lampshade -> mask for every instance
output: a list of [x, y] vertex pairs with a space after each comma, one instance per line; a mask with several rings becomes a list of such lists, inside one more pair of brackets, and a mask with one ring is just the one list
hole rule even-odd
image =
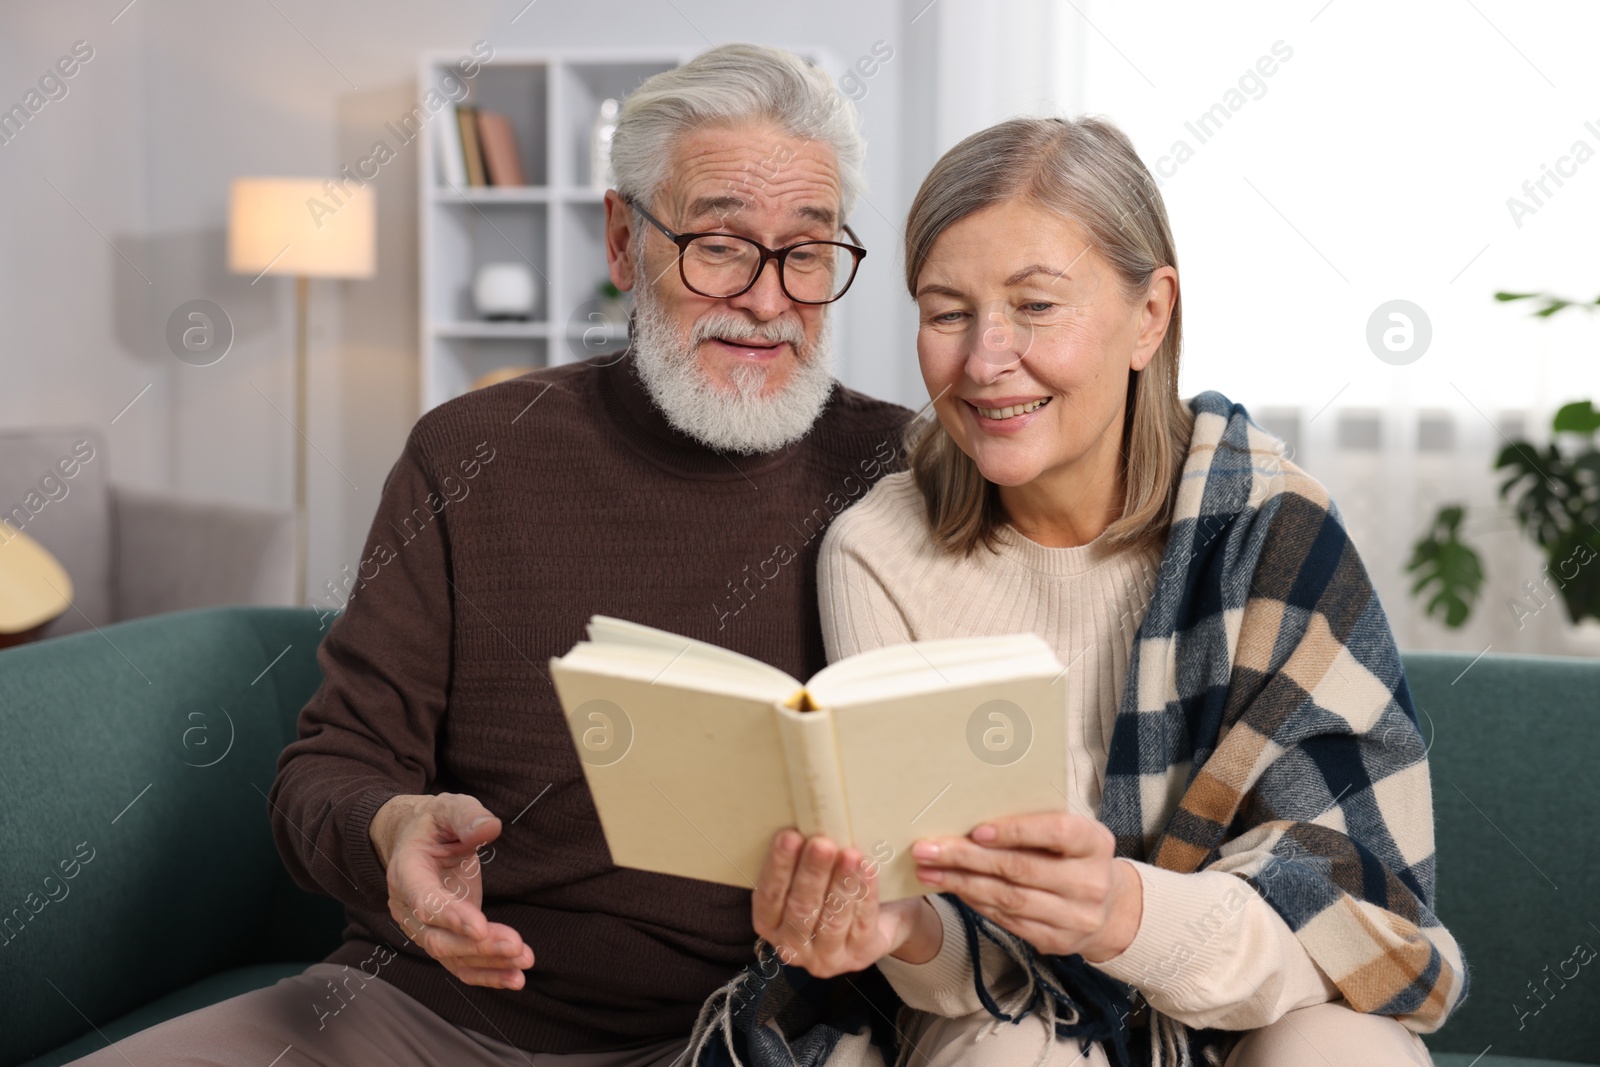
[[70, 605], [74, 586], [65, 570], [48, 551], [27, 535], [0, 524], [0, 635], [19, 634], [48, 622], [64, 612]]
[[229, 239], [229, 267], [233, 272], [256, 275], [264, 273], [313, 277], [352, 278], [371, 277], [375, 270], [375, 188], [320, 179], [242, 178], [233, 180], [230, 196]]

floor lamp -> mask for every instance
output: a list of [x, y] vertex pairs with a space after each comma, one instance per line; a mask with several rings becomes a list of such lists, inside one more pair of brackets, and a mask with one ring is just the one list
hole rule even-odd
[[354, 188], [323, 179], [239, 178], [231, 186], [229, 220], [229, 268], [235, 273], [253, 275], [252, 286], [266, 275], [287, 275], [295, 278], [295, 480], [294, 495], [296, 518], [295, 588], [302, 603], [309, 599], [306, 577], [308, 549], [307, 466], [308, 295], [310, 278], [369, 278], [375, 271], [375, 191], [370, 186]]

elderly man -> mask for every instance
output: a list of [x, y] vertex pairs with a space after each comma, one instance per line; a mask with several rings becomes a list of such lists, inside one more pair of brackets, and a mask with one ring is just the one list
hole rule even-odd
[[569, 1067], [648, 1067], [679, 1057], [706, 999], [755, 960], [750, 891], [613, 867], [546, 665], [580, 638], [592, 613], [617, 615], [728, 647], [805, 678], [824, 664], [813, 569], [823, 526], [891, 467], [908, 412], [842, 388], [832, 378], [826, 305], [844, 294], [864, 253], [845, 222], [861, 184], [862, 147], [851, 108], [821, 72], [783, 51], [728, 45], [646, 82], [626, 102], [614, 140], [615, 189], [606, 194], [607, 254], [614, 283], [637, 294], [633, 343], [624, 354], [545, 370], [450, 401], [419, 419], [385, 484], [363, 558], [374, 560], [318, 652], [325, 682], [301, 714], [299, 739], [284, 750], [269, 798], [276, 842], [297, 882], [341, 900], [350, 920], [342, 946], [301, 975], [170, 1021], [79, 1062], [94, 1064], [536, 1064]]

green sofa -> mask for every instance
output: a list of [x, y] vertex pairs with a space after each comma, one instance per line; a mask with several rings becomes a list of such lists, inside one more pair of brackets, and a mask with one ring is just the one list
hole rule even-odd
[[339, 944], [343, 908], [294, 886], [275, 851], [266, 806], [279, 752], [294, 737], [298, 712], [320, 683], [318, 614], [310, 609], [237, 607], [159, 615], [0, 652], [0, 928], [0, 1064], [60, 1065], [165, 1019], [295, 974]]
[[[294, 735], [297, 712], [318, 685], [319, 615], [305, 608], [205, 609], [147, 618], [0, 653], [0, 1000], [0, 1066], [54, 1067], [167, 1018], [295, 973], [337, 944], [343, 915], [331, 901], [299, 891], [286, 875], [269, 834], [266, 798], [279, 752]], [[1427, 1039], [1442, 1067], [1504, 1067], [1547, 1061], [1600, 1064], [1600, 962], [1571, 964], [1577, 943], [1599, 944], [1600, 853], [1591, 842], [1600, 819], [1600, 792], [1589, 777], [1600, 742], [1600, 661], [1414, 653], [1405, 660], [1431, 754], [1439, 836], [1441, 916], [1464, 945], [1473, 966], [1471, 999], [1441, 1033]]]

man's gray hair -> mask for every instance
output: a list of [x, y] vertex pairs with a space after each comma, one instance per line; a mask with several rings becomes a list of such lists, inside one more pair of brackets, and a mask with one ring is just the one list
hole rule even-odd
[[[827, 73], [788, 51], [738, 42], [712, 48], [682, 66], [651, 76], [624, 100], [612, 144], [611, 161], [617, 192], [648, 204], [667, 183], [678, 137], [697, 128], [769, 122], [796, 138], [828, 143], [835, 152], [841, 189], [841, 222], [846, 219], [865, 185], [863, 171], [864, 144], [854, 103], [837, 90]], [[786, 160], [774, 157], [764, 172], [752, 172], [747, 180], [754, 184], [771, 180]]]

